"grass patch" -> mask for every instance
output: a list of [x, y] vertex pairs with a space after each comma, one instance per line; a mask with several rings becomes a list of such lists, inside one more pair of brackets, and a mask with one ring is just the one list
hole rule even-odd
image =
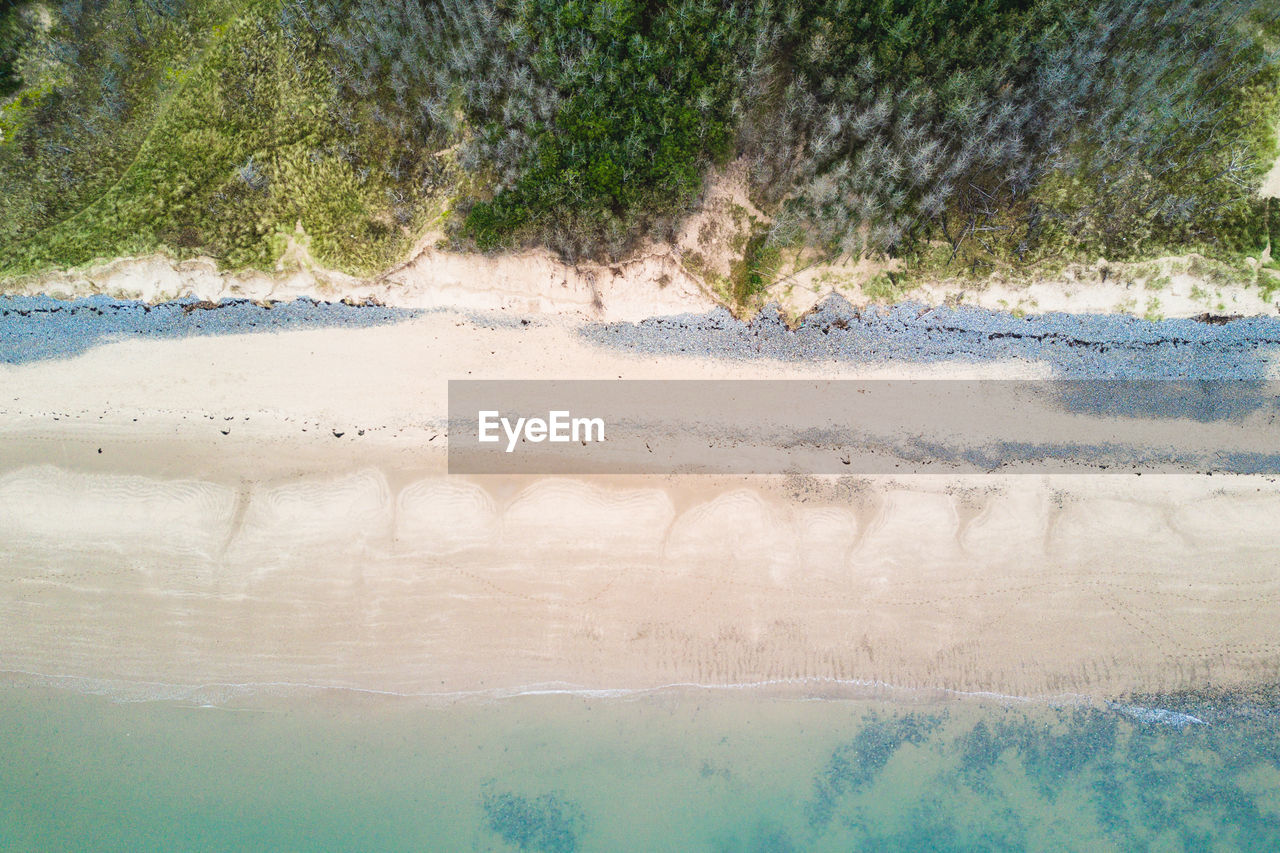
[[1265, 270], [1260, 273], [1258, 280], [1261, 299], [1265, 301], [1271, 301], [1273, 297], [1280, 289], [1280, 275]]
[[[412, 234], [413, 217], [397, 219], [390, 206], [391, 185], [362, 167], [328, 115], [335, 94], [326, 68], [314, 59], [320, 48], [315, 34], [287, 32], [276, 23], [277, 3], [213, 4], [179, 23], [157, 20], [152, 27], [169, 39], [138, 50], [139, 62], [152, 64], [150, 90], [135, 92], [117, 121], [118, 137], [81, 142], [81, 157], [102, 156], [101, 166], [93, 169], [74, 160], [60, 169], [42, 155], [42, 144], [69, 134], [84, 116], [75, 96], [55, 87], [41, 129], [22, 126], [0, 150], [0, 160], [12, 167], [4, 181], [27, 204], [0, 216], [0, 228], [8, 237], [0, 254], [0, 275], [16, 275], [56, 266], [80, 266], [99, 258], [160, 251], [179, 257], [208, 253], [228, 266], [269, 268], [281, 253], [280, 233], [292, 233], [299, 223], [310, 238], [310, 251], [319, 261], [352, 272], [372, 271], [389, 262]], [[107, 48], [115, 31], [89, 29], [75, 36]], [[107, 3], [99, 11], [108, 18], [123, 15], [121, 3]], [[14, 105], [32, 97], [26, 91], [5, 108], [6, 120]], [[111, 80], [109, 62], [102, 79]]]
[[862, 286], [862, 292], [869, 300], [885, 303], [891, 303], [899, 301], [905, 294], [909, 288], [903, 278], [896, 273], [891, 271], [877, 274]]
[[1158, 298], [1152, 297], [1148, 299], [1144, 314], [1144, 318], [1149, 321], [1160, 321], [1164, 319], [1164, 315], [1161, 311], [1161, 304]]
[[769, 242], [767, 233], [754, 233], [746, 240], [741, 258], [732, 264], [729, 280], [730, 294], [736, 303], [745, 305], [761, 296], [775, 280], [782, 263], [782, 248]]
[[1188, 274], [1200, 279], [1213, 286], [1249, 285], [1254, 283], [1256, 275], [1254, 268], [1242, 261], [1238, 263], [1230, 263], [1219, 259], [1200, 256], [1196, 256], [1191, 259], [1186, 268]]

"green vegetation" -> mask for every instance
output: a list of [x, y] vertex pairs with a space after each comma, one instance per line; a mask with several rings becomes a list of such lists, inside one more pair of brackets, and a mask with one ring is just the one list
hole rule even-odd
[[14, 93], [21, 85], [21, 73], [18, 66], [23, 45], [31, 39], [27, 31], [31, 24], [26, 16], [19, 14], [18, 4], [13, 0], [0, 0], [0, 98], [6, 97]]
[[525, 128], [489, 117], [477, 127], [493, 164], [505, 164], [500, 142], [511, 134], [526, 137], [525, 152], [512, 163], [519, 176], [492, 199], [475, 203], [464, 223], [481, 249], [530, 240], [548, 243], [570, 257], [604, 251], [616, 257], [637, 233], [669, 231], [699, 193], [705, 168], [714, 160], [725, 161], [732, 152], [733, 131], [727, 106], [733, 94], [732, 64], [742, 36], [749, 31], [744, 7], [707, 2], [643, 3], [636, 0], [607, 0], [597, 3], [533, 0], [517, 5], [510, 26], [503, 30], [503, 48], [514, 55], [525, 53], [531, 75], [553, 91], [555, 106], [548, 117]]
[[757, 233], [746, 239], [741, 258], [732, 265], [730, 280], [731, 297], [739, 304], [745, 304], [753, 297], [763, 293], [774, 280], [782, 264], [782, 248], [769, 241], [767, 233]]
[[1280, 199], [1272, 198], [1268, 200], [1266, 217], [1272, 256], [1273, 258], [1280, 258]]
[[5, 128], [17, 128], [12, 140], [0, 147], [0, 194], [14, 201], [0, 212], [0, 265], [17, 271], [83, 263], [99, 257], [163, 249], [180, 256], [205, 251], [233, 266], [271, 264], [281, 251], [281, 234], [302, 223], [317, 257], [349, 267], [370, 268], [388, 260], [391, 225], [385, 221], [381, 196], [387, 184], [361, 175], [341, 151], [342, 139], [327, 114], [335, 95], [327, 71], [311, 59], [317, 48], [314, 35], [287, 31], [275, 22], [272, 4], [214, 3], [162, 4], [101, 0], [79, 4], [76, 14], [64, 7], [42, 48], [46, 67], [38, 88], [24, 88], [5, 113]]
[[1275, 293], [1280, 289], [1280, 275], [1264, 270], [1259, 274], [1259, 294], [1261, 299], [1265, 301], [1270, 301]]
[[945, 239], [951, 250], [944, 261], [981, 271], [1064, 255], [1129, 259], [1192, 246], [1220, 254], [1258, 250], [1263, 240], [1261, 206], [1251, 193], [1274, 155], [1274, 126], [1280, 103], [1274, 57], [1265, 56], [1262, 25], [1252, 14], [1262, 5], [1246, 2], [1100, 2], [909, 2], [855, 3], [833, 0], [789, 16], [775, 26], [780, 53], [794, 58], [783, 71], [773, 70], [747, 146], [763, 186], [782, 207], [778, 228], [796, 230], [834, 254], [854, 256], [867, 251], [912, 255], [932, 240]]
[[909, 288], [895, 272], [883, 272], [875, 275], [867, 283], [862, 286], [862, 291], [865, 296], [873, 301], [887, 303], [895, 302], [904, 295]]
[[1240, 258], [1280, 243], [1280, 208], [1257, 198], [1256, 189], [1276, 155], [1275, 125], [1280, 113], [1280, 11], [1262, 0], [604, 0], [5, 0], [0, 19], [0, 277], [155, 249], [181, 257], [208, 253], [229, 266], [271, 266], [300, 228], [312, 254], [324, 263], [359, 273], [387, 264], [438, 217], [455, 245], [485, 250], [544, 244], [569, 259], [621, 257], [648, 239], [669, 239], [698, 197], [709, 168], [738, 158], [747, 165], [752, 198], [772, 220], [751, 230], [726, 286], [739, 302], [760, 295], [776, 277], [786, 246], [830, 257], [895, 257], [906, 262], [901, 278], [876, 285], [887, 299], [914, 276], [937, 269], [974, 276], [1102, 256], [1119, 262], [1195, 251], [1235, 269]]

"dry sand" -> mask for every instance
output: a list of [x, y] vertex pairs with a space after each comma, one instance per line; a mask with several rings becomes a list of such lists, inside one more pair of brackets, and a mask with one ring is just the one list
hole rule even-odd
[[[617, 477], [592, 479], [448, 476], [444, 472], [445, 381], [450, 377], [699, 378], [867, 377], [851, 365], [736, 364], [620, 355], [581, 344], [568, 323], [496, 328], [442, 312], [387, 328], [120, 342], [65, 361], [0, 367], [0, 670], [63, 678], [128, 695], [188, 695], [190, 685], [317, 685], [414, 694], [518, 691], [538, 684], [621, 690], [688, 682], [721, 685], [799, 680], [810, 693], [834, 691], [838, 682], [1037, 696], [1253, 686], [1280, 680], [1279, 487], [1261, 478], [1128, 477], [814, 478]], [[1007, 367], [933, 366], [913, 373], [925, 376], [1024, 375]], [[192, 695], [216, 702], [227, 690], [213, 686]]]
[[708, 311], [717, 304], [681, 266], [669, 249], [658, 248], [618, 264], [566, 264], [543, 250], [491, 256], [444, 251], [433, 247], [429, 234], [403, 263], [367, 279], [336, 272], [314, 263], [302, 248], [291, 249], [275, 272], [221, 270], [211, 258], [178, 261], [159, 255], [117, 259], [76, 270], [61, 271], [0, 283], [0, 293], [27, 295], [45, 294], [64, 300], [104, 293], [115, 298], [157, 303], [187, 297], [203, 300], [244, 299], [259, 301], [286, 301], [300, 298], [336, 301], [372, 302], [393, 307], [421, 309], [440, 308], [572, 316], [597, 320], [633, 321], [652, 316]]

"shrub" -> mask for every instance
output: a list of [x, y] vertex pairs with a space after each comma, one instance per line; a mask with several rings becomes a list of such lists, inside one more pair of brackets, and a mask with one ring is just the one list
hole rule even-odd
[[782, 246], [806, 246], [831, 256], [891, 255], [905, 259], [908, 276], [939, 264], [970, 274], [1105, 255], [1115, 261], [1194, 251], [1224, 261], [1280, 244], [1280, 213], [1254, 191], [1276, 155], [1275, 122], [1280, 110], [1280, 17], [1262, 0], [606, 0], [69, 0], [51, 7], [48, 31], [10, 1], [0, 22], [0, 276], [158, 248], [180, 255], [209, 253], [230, 266], [272, 264], [299, 222], [316, 257], [350, 271], [371, 270], [395, 257], [441, 209], [456, 244], [485, 250], [543, 244], [567, 258], [619, 258], [647, 239], [668, 239], [699, 194], [708, 166], [739, 156], [748, 164], [752, 195], [773, 219], [766, 236], [754, 235], [729, 282], [738, 300], [751, 300], [771, 282]]

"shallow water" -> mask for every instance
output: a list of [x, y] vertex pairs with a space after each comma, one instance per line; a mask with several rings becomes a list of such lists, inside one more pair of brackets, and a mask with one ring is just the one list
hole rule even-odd
[[5, 784], [0, 787], [0, 847], [6, 849], [751, 850], [1280, 849], [1280, 734], [1267, 713], [1198, 712], [1202, 723], [1125, 708], [1058, 707], [1002, 702], [801, 701], [741, 692], [685, 692], [603, 699], [552, 694], [427, 708], [419, 701], [327, 695], [264, 700], [234, 710], [161, 702], [124, 703], [47, 687], [9, 685], [0, 690], [0, 739]]

